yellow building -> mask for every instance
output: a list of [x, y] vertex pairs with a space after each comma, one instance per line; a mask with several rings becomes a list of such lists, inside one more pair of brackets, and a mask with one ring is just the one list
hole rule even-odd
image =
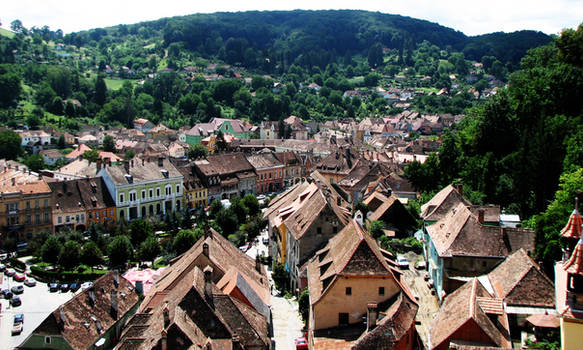
[[200, 209], [205, 208], [208, 204], [208, 188], [206, 188], [189, 165], [187, 165], [178, 168], [181, 173], [184, 177], [184, 191], [186, 204], [189, 209]]
[[19, 165], [5, 165], [0, 170], [0, 240], [3, 241], [9, 238], [13, 238], [18, 242], [25, 242], [33, 238], [34, 235], [41, 232], [51, 232], [52, 228], [52, 203], [51, 190], [45, 181], [37, 174], [29, 171], [25, 166]]

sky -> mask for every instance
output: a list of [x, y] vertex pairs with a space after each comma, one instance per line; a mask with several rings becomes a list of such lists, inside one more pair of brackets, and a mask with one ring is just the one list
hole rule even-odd
[[542, 31], [548, 34], [558, 34], [563, 28], [575, 28], [583, 22], [583, 0], [448, 0], [358, 0], [297, 0], [293, 1], [253, 0], [238, 1], [174, 0], [157, 1], [145, 0], [101, 0], [97, 1], [77, 0], [4, 0], [0, 8], [0, 21], [4, 29], [9, 29], [11, 22], [15, 19], [20, 19], [25, 27], [48, 25], [52, 30], [61, 29], [66, 33], [100, 27], [134, 23], [161, 18], [195, 13], [230, 12], [254, 10], [333, 9], [359, 9], [400, 15], [427, 20], [461, 31], [467, 35], [476, 35], [500, 31], [509, 32], [526, 29]]

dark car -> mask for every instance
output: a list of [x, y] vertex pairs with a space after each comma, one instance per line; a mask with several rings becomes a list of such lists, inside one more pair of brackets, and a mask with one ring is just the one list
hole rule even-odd
[[16, 285], [11, 288], [11, 291], [15, 294], [22, 294], [24, 290], [23, 286], [21, 285]]
[[16, 306], [20, 306], [22, 304], [21, 299], [17, 296], [13, 296], [10, 300], [10, 302], [11, 306], [15, 307]]
[[80, 288], [80, 285], [77, 283], [72, 283], [69, 287], [71, 291], [75, 292], [76, 291]]
[[10, 289], [6, 289], [2, 291], [2, 294], [4, 298], [5, 299], [9, 300], [10, 299], [13, 297], [13, 294], [11, 290]]
[[69, 285], [66, 283], [62, 283], [60, 286], [60, 291], [63, 292], [67, 292], [69, 289]]
[[49, 284], [49, 291], [52, 292], [57, 292], [59, 289], [59, 284], [54, 282]]

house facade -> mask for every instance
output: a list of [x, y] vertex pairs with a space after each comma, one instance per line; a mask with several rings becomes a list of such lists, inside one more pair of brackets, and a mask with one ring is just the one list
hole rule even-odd
[[278, 160], [273, 153], [269, 152], [261, 153], [248, 156], [247, 159], [254, 169], [257, 175], [256, 188], [256, 192], [259, 194], [278, 191], [284, 188], [284, 175], [285, 165]]
[[31, 239], [38, 233], [52, 231], [52, 210], [53, 202], [50, 188], [40, 175], [29, 171], [25, 166], [7, 164], [2, 167], [0, 174], [0, 237], [3, 241], [8, 238], [12, 238], [19, 242], [26, 242]]
[[175, 211], [180, 211], [184, 209], [183, 193], [183, 176], [169, 160], [160, 157], [157, 162], [147, 162], [136, 158], [130, 161], [126, 161], [124, 165], [109, 166], [102, 169], [99, 174], [103, 179], [116, 204], [117, 220], [131, 221], [133, 219], [156, 215], [160, 216]]

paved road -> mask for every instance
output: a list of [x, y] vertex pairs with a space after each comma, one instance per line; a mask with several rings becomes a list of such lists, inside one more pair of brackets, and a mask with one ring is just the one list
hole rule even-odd
[[[30, 287], [24, 286], [24, 293], [20, 295], [22, 301], [22, 305], [14, 308], [10, 306], [8, 300], [0, 299], [0, 303], [2, 306], [2, 311], [0, 314], [0, 350], [5, 350], [12, 349], [22, 343], [41, 322], [45, 319], [47, 315], [53, 311], [60, 305], [66, 302], [72, 298], [74, 294], [70, 292], [63, 293], [59, 292], [55, 293], [49, 293], [47, 284], [38, 282], [35, 287]], [[23, 332], [17, 336], [11, 336], [14, 314], [24, 313], [24, 323]], [[1, 283], [0, 282], [1, 289], [6, 289], [21, 284], [0, 273]]]
[[431, 294], [431, 291], [423, 277], [426, 271], [424, 270], [417, 270], [413, 267], [415, 262], [418, 259], [422, 259], [422, 256], [415, 256], [410, 253], [406, 255], [410, 263], [410, 268], [403, 273], [403, 277], [408, 286], [415, 295], [418, 296], [419, 309], [416, 316], [416, 328], [419, 335], [425, 348], [429, 345], [427, 343], [429, 330], [439, 309], [439, 303], [437, 297]]

